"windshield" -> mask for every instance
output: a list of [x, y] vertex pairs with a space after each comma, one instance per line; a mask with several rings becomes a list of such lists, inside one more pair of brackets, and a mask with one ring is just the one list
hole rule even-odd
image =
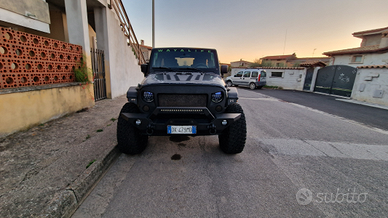
[[187, 71], [187, 70], [214, 71], [218, 70], [218, 64], [217, 60], [216, 51], [211, 49], [204, 49], [182, 48], [162, 48], [160, 49], [154, 49], [152, 52], [151, 62], [150, 63], [153, 70], [161, 69], [165, 70], [167, 69]]

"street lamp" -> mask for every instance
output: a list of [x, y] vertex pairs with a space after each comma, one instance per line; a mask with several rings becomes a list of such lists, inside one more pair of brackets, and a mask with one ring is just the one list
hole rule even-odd
[[152, 48], [155, 48], [155, 13], [154, 4], [154, 0], [152, 0]]

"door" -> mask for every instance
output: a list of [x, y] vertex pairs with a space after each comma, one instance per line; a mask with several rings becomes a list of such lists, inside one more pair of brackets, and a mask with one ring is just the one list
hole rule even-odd
[[251, 75], [251, 71], [244, 71], [243, 77], [242, 78], [241, 85], [245, 86], [249, 86], [250, 79]]
[[322, 92], [330, 94], [340, 95], [343, 96], [350, 97], [352, 92], [353, 87], [357, 71], [356, 68], [344, 65], [333, 65], [321, 69], [318, 71], [316, 83], [314, 91]]
[[308, 68], [306, 74], [306, 76], [304, 84], [303, 90], [310, 90], [311, 86], [312, 79], [314, 70], [314, 68]]
[[242, 75], [243, 77], [243, 71], [240, 71], [232, 77], [232, 83], [235, 85], [241, 85]]
[[91, 48], [91, 53], [92, 67], [94, 82], [93, 87], [94, 85], [94, 95], [95, 101], [101, 100], [107, 98], [106, 89], [105, 69], [104, 60], [104, 52], [103, 50], [95, 49]]

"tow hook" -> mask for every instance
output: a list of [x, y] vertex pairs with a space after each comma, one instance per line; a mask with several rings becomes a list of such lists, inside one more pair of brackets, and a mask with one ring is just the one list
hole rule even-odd
[[152, 135], [154, 132], [154, 127], [150, 125], [149, 124], [146, 131], [147, 135], [151, 136], [149, 135]]
[[213, 124], [212, 124], [208, 126], [209, 132], [211, 134], [216, 134], [217, 130], [216, 131], [216, 126]]

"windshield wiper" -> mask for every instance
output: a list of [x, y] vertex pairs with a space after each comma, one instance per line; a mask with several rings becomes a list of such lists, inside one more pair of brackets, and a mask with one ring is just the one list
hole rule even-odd
[[152, 69], [156, 69], [167, 70], [175, 72], [176, 72], [178, 71], [169, 67], [152, 67]]

